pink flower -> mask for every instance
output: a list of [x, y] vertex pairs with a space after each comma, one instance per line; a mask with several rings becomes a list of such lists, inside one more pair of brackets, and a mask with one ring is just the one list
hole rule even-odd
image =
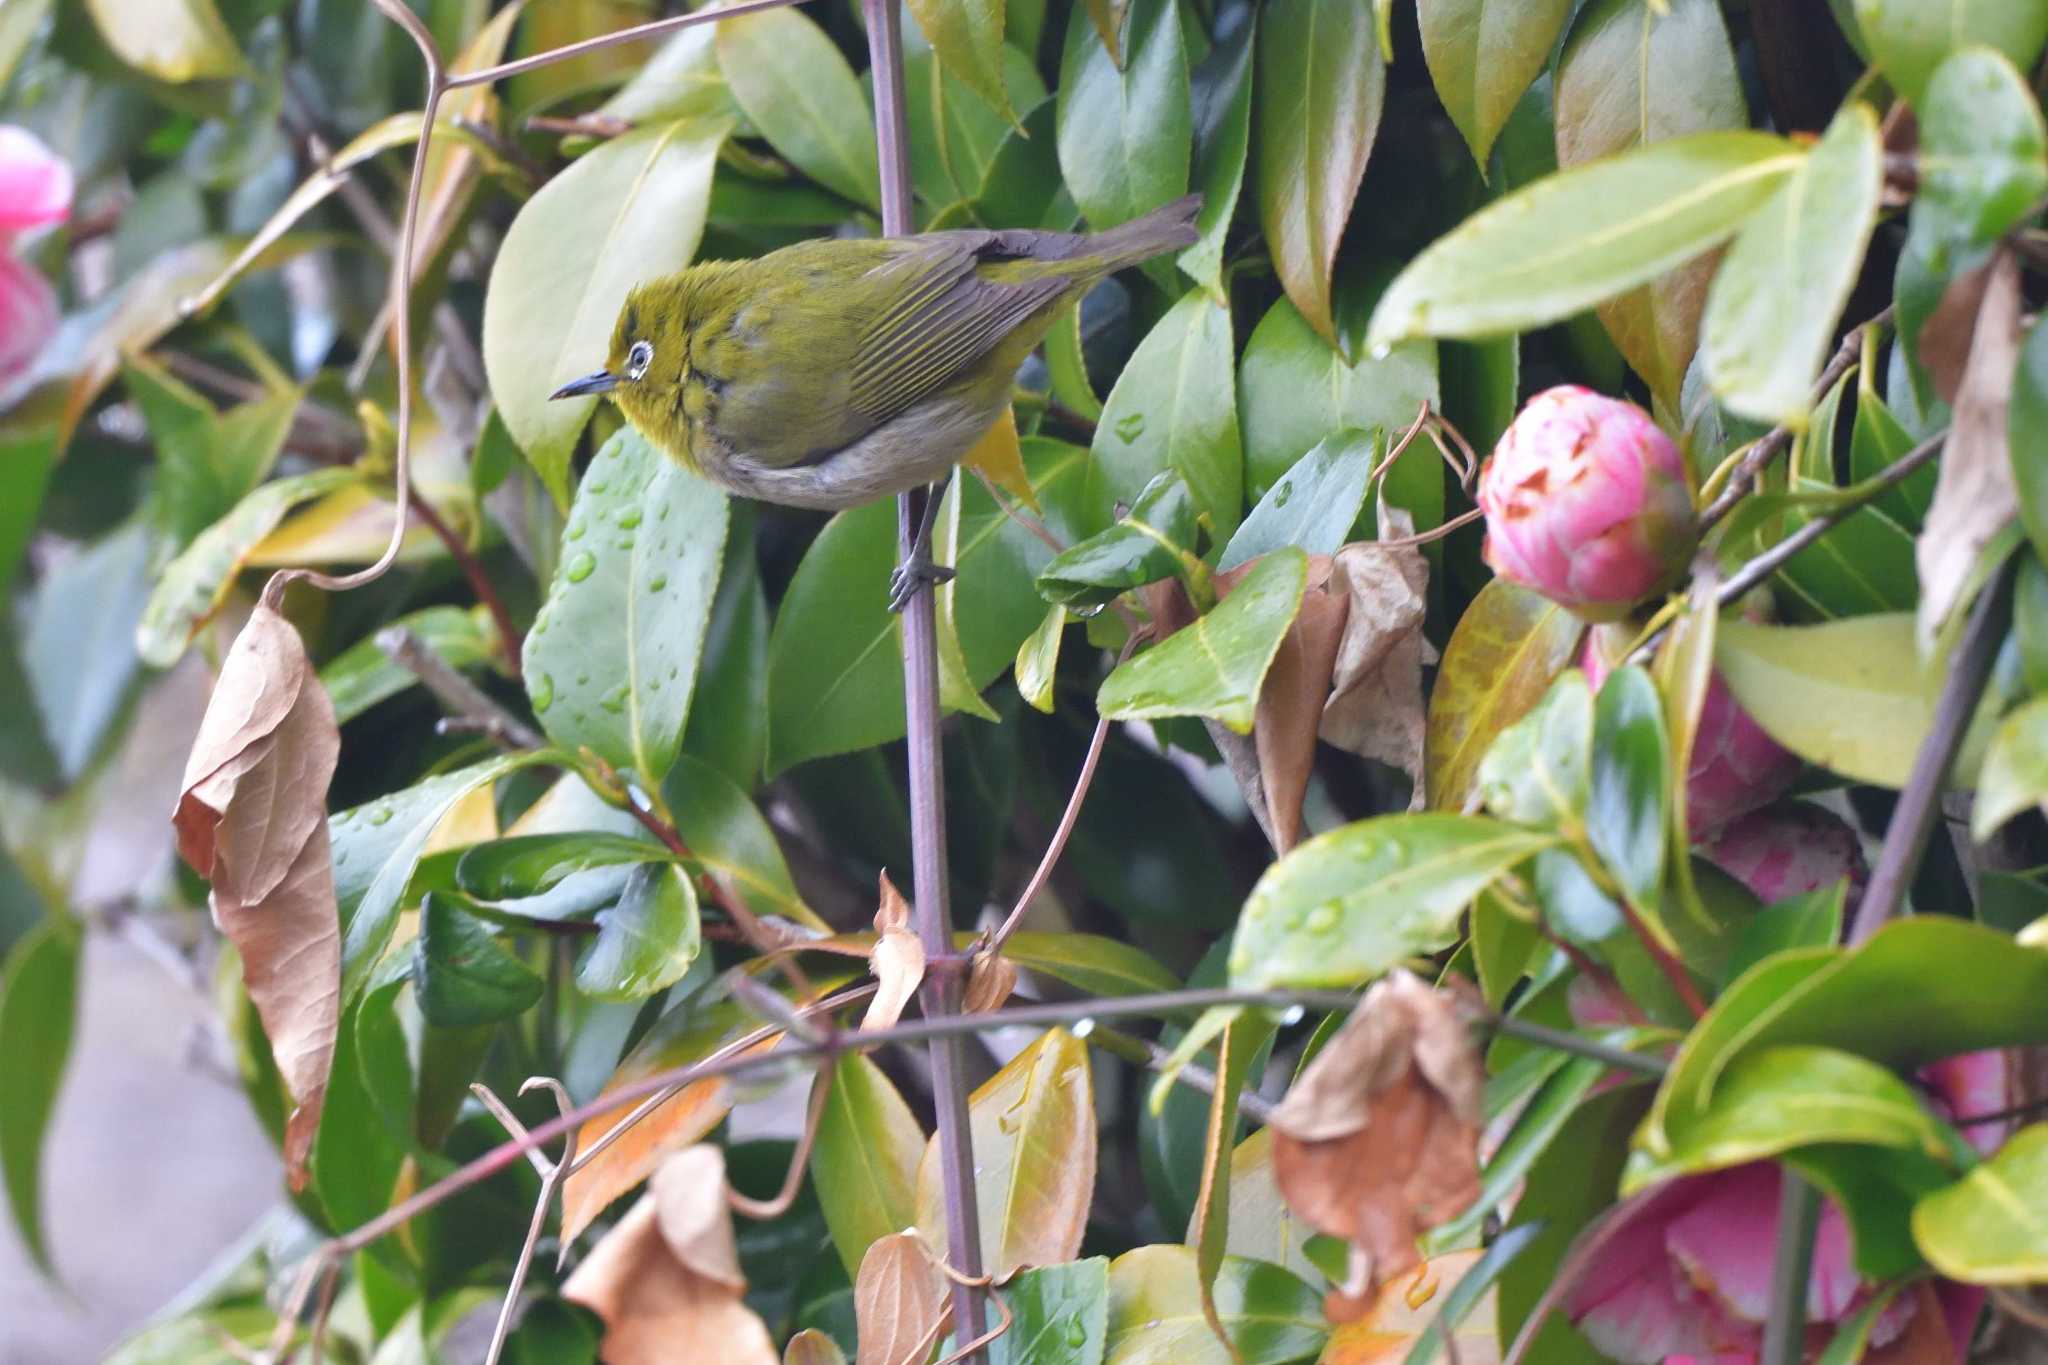
[[[1801, 761], [1771, 738], [1740, 705], [1717, 672], [1712, 675], [1702, 706], [1687, 773], [1686, 806], [1688, 839], [1697, 844], [1711, 838], [1729, 822], [1778, 798], [1789, 788], [1801, 769]], [[1589, 633], [1580, 664], [1596, 691], [1611, 668], [1610, 652], [1624, 647], [1630, 633], [1600, 626]]]
[[[1782, 1175], [1775, 1162], [1757, 1162], [1671, 1181], [1649, 1196], [1605, 1245], [1566, 1299], [1566, 1312], [1597, 1349], [1624, 1365], [1756, 1365], [1768, 1312]], [[1846, 1219], [1833, 1202], [1823, 1202], [1806, 1302], [1810, 1350], [1829, 1341], [1836, 1325], [1867, 1303], [1871, 1289], [1854, 1272], [1852, 1238]], [[2001, 1052], [1981, 1052], [1938, 1062], [1919, 1073], [1937, 1109], [1952, 1117], [1996, 1111], [2008, 1103], [2007, 1060]], [[1916, 1315], [1933, 1311], [1960, 1361], [1982, 1302], [1981, 1291], [1942, 1283], [1933, 1295], [1900, 1295], [1880, 1313], [1872, 1333], [1873, 1359], [1917, 1326]], [[1987, 1151], [2004, 1139], [2002, 1125], [1977, 1125], [1965, 1131]]]
[[1683, 459], [1675, 443], [1639, 408], [1576, 386], [1558, 386], [1531, 398], [1500, 440], [1481, 475], [1477, 499], [1487, 521], [1485, 559], [1500, 576], [1533, 589], [1590, 620], [1616, 620], [1637, 603], [1668, 585], [1688, 561], [1697, 539], [1695, 515]]
[[0, 250], [0, 392], [7, 392], [15, 380], [25, 373], [57, 326], [59, 311], [55, 292], [39, 270]]
[[74, 187], [70, 166], [27, 129], [0, 124], [0, 243], [17, 233], [63, 222], [70, 216]]
[[1708, 860], [1742, 883], [1766, 905], [1832, 885], [1846, 876], [1849, 880], [1848, 905], [1854, 907], [1868, 878], [1868, 867], [1856, 831], [1833, 813], [1805, 801], [1785, 801], [1737, 818], [1701, 850]]

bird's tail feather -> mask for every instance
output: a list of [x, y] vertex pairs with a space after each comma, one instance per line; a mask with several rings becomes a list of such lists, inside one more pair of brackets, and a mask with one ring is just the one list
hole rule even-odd
[[1203, 202], [1202, 194], [1191, 194], [1164, 205], [1131, 221], [1087, 237], [1083, 250], [1091, 262], [1106, 273], [1138, 264], [1166, 251], [1191, 245], [1199, 236], [1195, 223]]

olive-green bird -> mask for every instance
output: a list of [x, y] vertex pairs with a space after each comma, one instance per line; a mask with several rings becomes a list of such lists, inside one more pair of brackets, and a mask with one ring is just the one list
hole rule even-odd
[[1200, 196], [1187, 197], [1110, 231], [1090, 235], [1026, 230], [955, 230], [891, 239], [822, 239], [802, 242], [752, 260], [702, 263], [633, 289], [621, 310], [604, 370], [564, 386], [553, 397], [609, 393], [649, 441], [690, 468], [744, 496], [800, 507], [840, 510], [943, 479], [990, 427], [1011, 399], [1015, 372], [1061, 313], [1103, 276], [1194, 241]]

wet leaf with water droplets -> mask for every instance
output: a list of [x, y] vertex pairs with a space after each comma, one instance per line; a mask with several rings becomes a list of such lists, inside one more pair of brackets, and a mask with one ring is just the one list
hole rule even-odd
[[[1152, 1244], [1118, 1256], [1110, 1265], [1107, 1358], [1119, 1365], [1232, 1365], [1232, 1350], [1217, 1341], [1202, 1312], [1194, 1247]], [[1287, 1269], [1264, 1262], [1225, 1256], [1214, 1288], [1217, 1310], [1241, 1365], [1278, 1365], [1312, 1357], [1330, 1335], [1319, 1292]]]

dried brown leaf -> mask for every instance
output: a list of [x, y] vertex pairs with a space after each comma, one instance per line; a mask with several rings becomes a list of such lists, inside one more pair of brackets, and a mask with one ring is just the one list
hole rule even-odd
[[1982, 550], [2018, 515], [2018, 498], [2009, 461], [2007, 423], [2018, 349], [2022, 334], [2018, 260], [2012, 250], [2001, 248], [1993, 257], [1955, 401], [1950, 435], [1942, 454], [1934, 497], [1915, 549], [1921, 587], [1917, 625], [1924, 650], [1959, 601]]
[[677, 1258], [663, 1234], [655, 1195], [644, 1196], [590, 1252], [563, 1286], [562, 1295], [595, 1311], [607, 1325], [600, 1352], [607, 1365], [775, 1365], [780, 1360], [764, 1323], [729, 1284], [698, 1274]]
[[846, 1365], [846, 1358], [835, 1340], [815, 1328], [807, 1328], [792, 1336], [784, 1349], [783, 1365]]
[[724, 1150], [712, 1144], [696, 1144], [666, 1159], [648, 1185], [655, 1203], [657, 1224], [672, 1254], [686, 1268], [700, 1277], [723, 1285], [737, 1293], [743, 1293], [747, 1284], [739, 1263], [730, 1205], [727, 1200]]
[[[1410, 808], [1419, 810], [1425, 798], [1425, 748], [1427, 715], [1422, 686], [1422, 667], [1437, 657], [1423, 633], [1428, 579], [1428, 564], [1418, 546], [1386, 546], [1374, 541], [1346, 545], [1335, 557], [1333, 578], [1349, 603], [1320, 729], [1321, 737], [1338, 748], [1400, 768], [1409, 774], [1415, 786]], [[1413, 534], [1412, 518], [1402, 508], [1384, 507], [1380, 519], [1381, 540], [1395, 541]]]
[[858, 1332], [857, 1365], [918, 1365], [929, 1353], [946, 1321], [947, 1282], [916, 1234], [908, 1231], [875, 1240], [863, 1257], [854, 1287]]
[[1943, 402], [1954, 404], [1962, 381], [1978, 319], [1997, 260], [1996, 255], [1975, 268], [1951, 279], [1933, 311], [1922, 325], [1917, 344], [1917, 357], [1928, 372]]
[[1478, 1141], [1483, 1115], [1484, 1070], [1460, 1003], [1451, 993], [1432, 989], [1410, 973], [1398, 970], [1371, 988], [1344, 1025], [1312, 1062], [1272, 1114], [1274, 1175], [1287, 1204], [1316, 1229], [1353, 1243], [1353, 1273], [1344, 1293], [1358, 1298], [1420, 1263], [1415, 1241], [1421, 1232], [1448, 1220], [1468, 1207], [1479, 1191]]
[[297, 632], [271, 606], [259, 605], [228, 653], [187, 764], [173, 820], [182, 856], [212, 884], [213, 916], [242, 959], [245, 987], [262, 1021], [283, 1081], [296, 1103], [284, 1136], [287, 1175], [293, 1189], [301, 1189], [332, 1063], [339, 1014], [340, 943], [325, 797], [338, 759], [339, 739], [331, 701], [316, 679]]
[[[1332, 1318], [1343, 1323], [1331, 1336], [1317, 1365], [1397, 1365], [1406, 1360], [1421, 1336], [1439, 1323], [1446, 1297], [1484, 1253], [1478, 1250], [1453, 1252], [1424, 1263], [1412, 1278], [1401, 1276], [1382, 1286], [1371, 1299], [1336, 1304], [1341, 1315]], [[1494, 1292], [1489, 1290], [1456, 1331], [1458, 1365], [1499, 1365], [1503, 1353], [1494, 1325]]]
[[884, 871], [880, 879], [880, 901], [873, 922], [878, 935], [870, 961], [870, 969], [879, 984], [860, 1025], [863, 1032], [893, 1027], [921, 982], [927, 965], [921, 941], [909, 930], [910, 908]]
[[1014, 991], [1019, 978], [1019, 970], [1015, 963], [998, 952], [982, 952], [974, 957], [970, 965], [962, 1006], [963, 1012], [970, 1014], [991, 1012], [1002, 1007]]

